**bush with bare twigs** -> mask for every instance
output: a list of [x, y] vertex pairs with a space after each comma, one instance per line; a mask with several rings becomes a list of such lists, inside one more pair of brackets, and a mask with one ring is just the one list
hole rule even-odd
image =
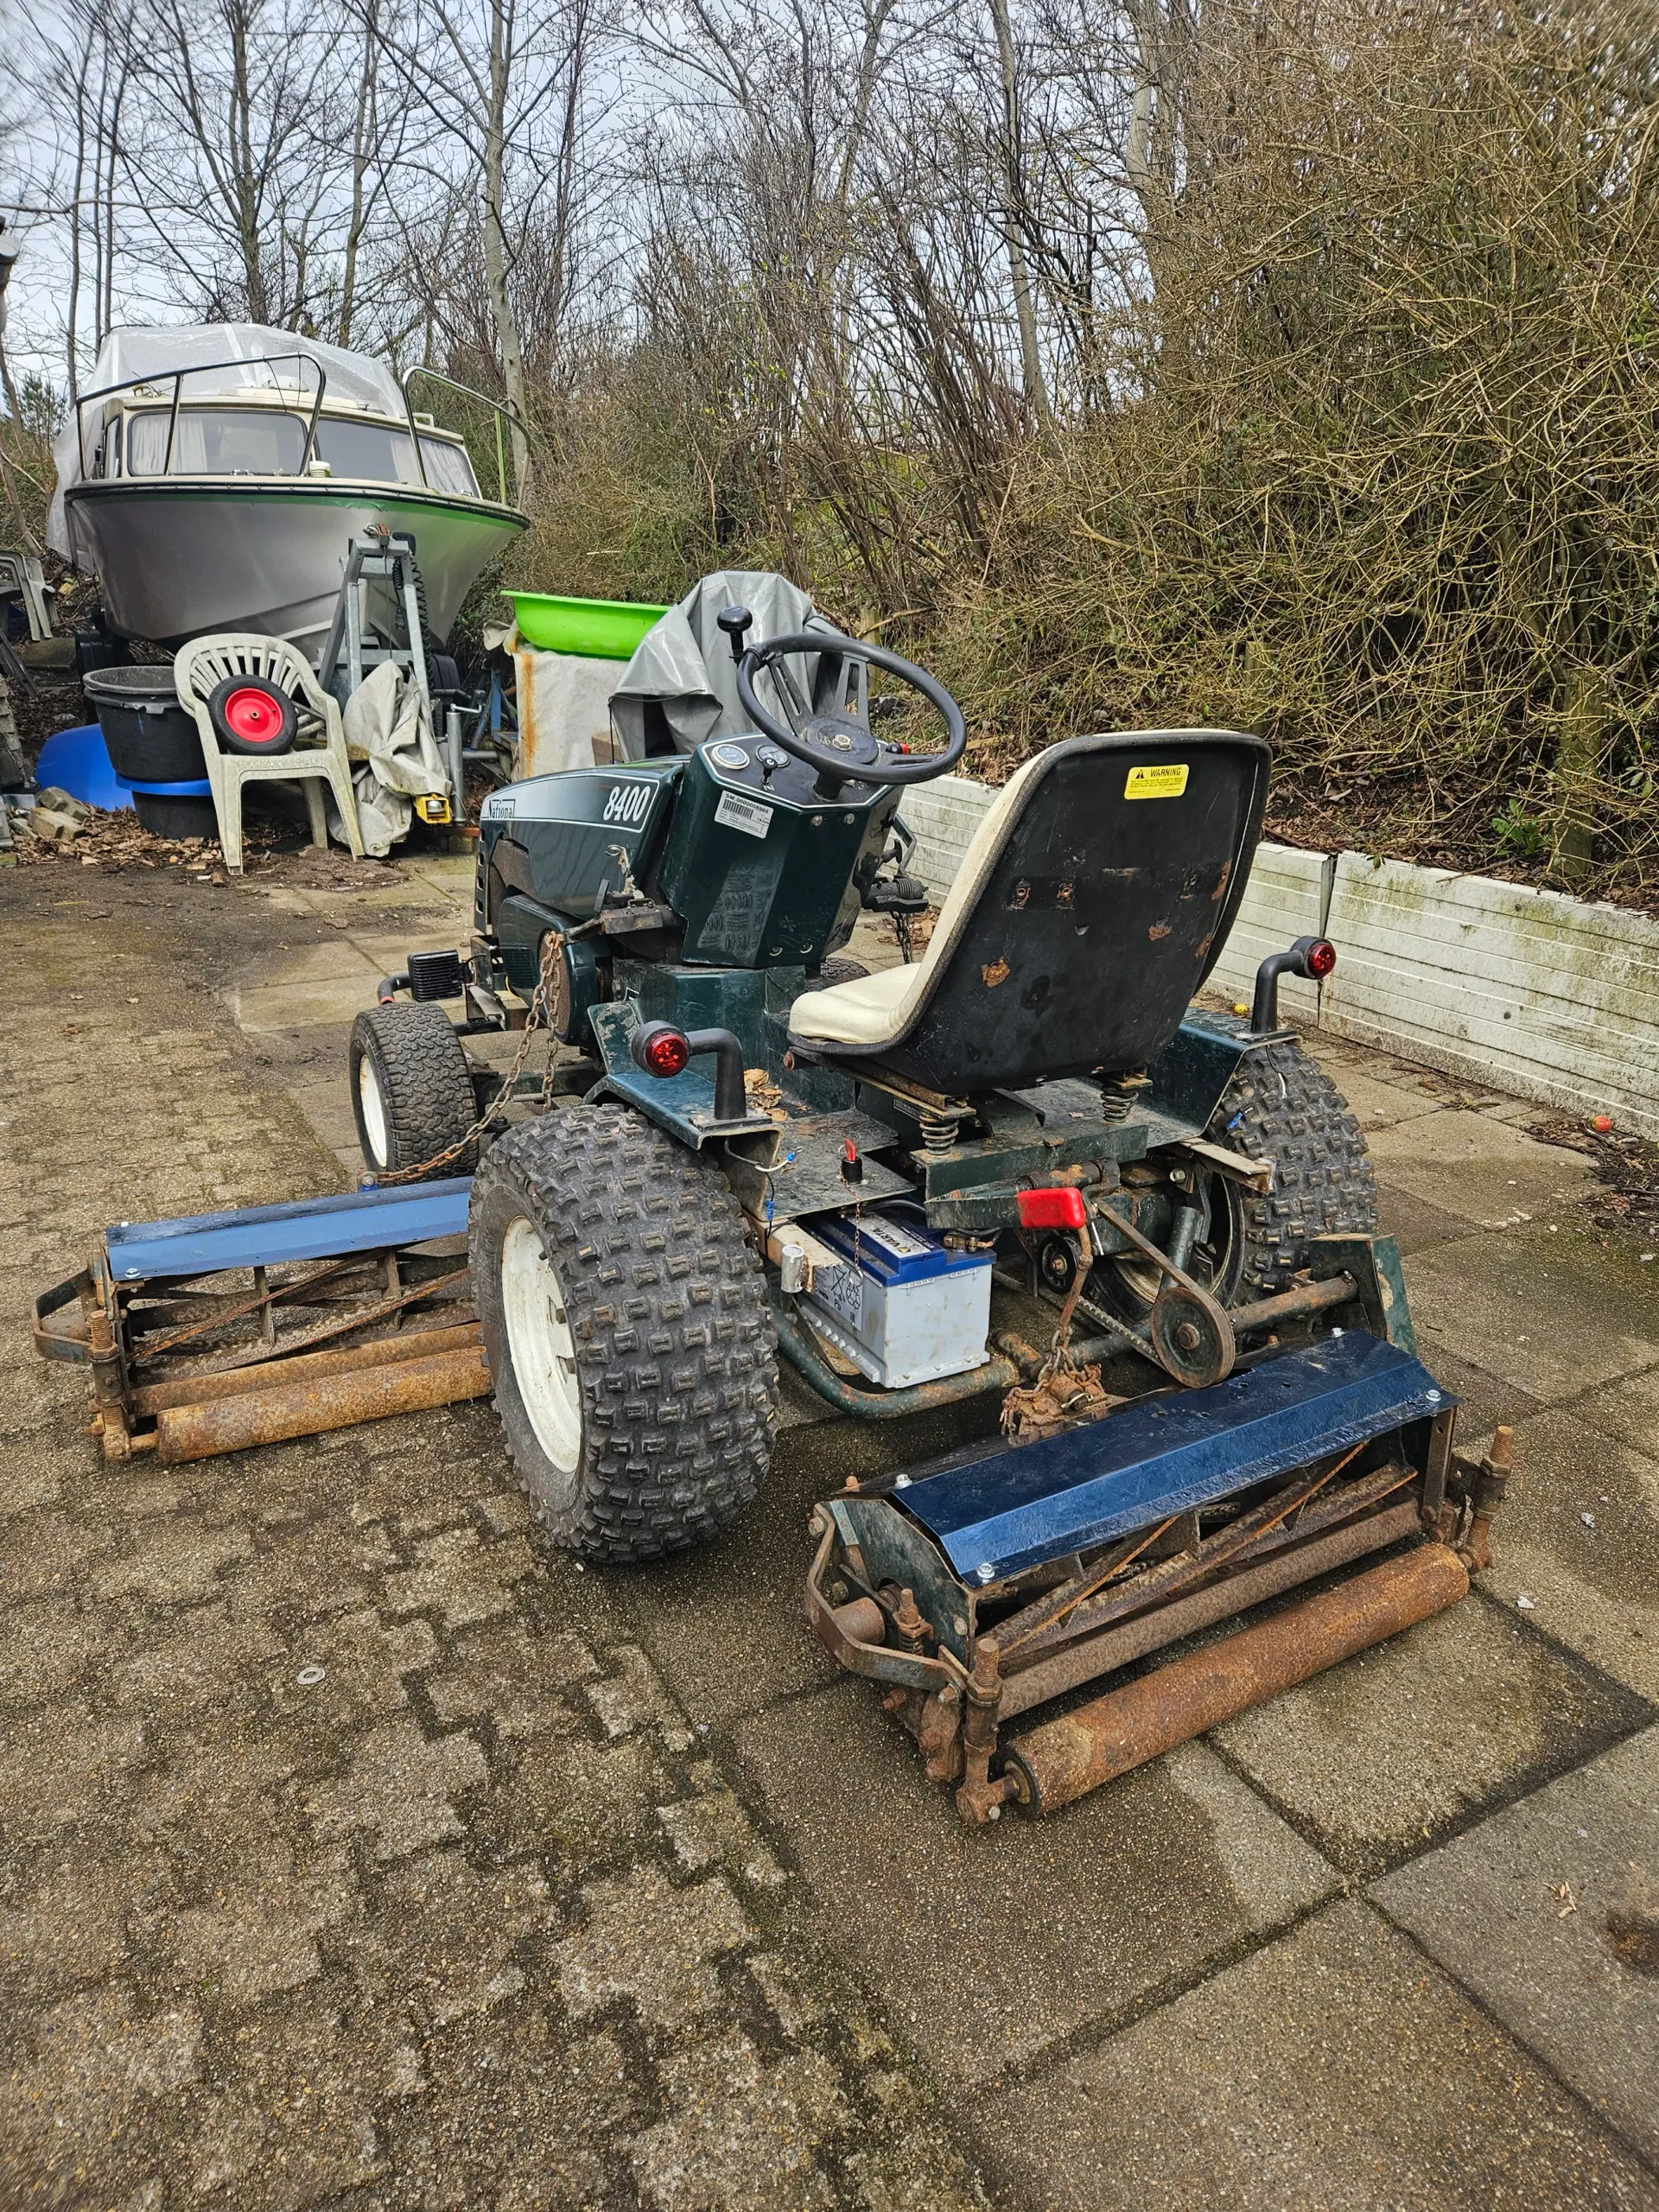
[[[1507, 10], [1487, 0], [1220, 0], [1163, 54], [1168, 151], [1162, 188], [1147, 192], [1133, 280], [1103, 307], [1070, 296], [1071, 342], [1052, 341], [1052, 410], [1039, 424], [999, 359], [974, 264], [987, 232], [944, 219], [940, 171], [972, 162], [949, 118], [854, 201], [767, 261], [756, 239], [806, 196], [758, 158], [727, 199], [718, 246], [697, 259], [696, 226], [678, 226], [676, 264], [654, 271], [650, 337], [596, 372], [568, 430], [540, 559], [594, 588], [671, 593], [698, 566], [774, 559], [805, 575], [843, 618], [885, 624], [933, 658], [971, 710], [978, 766], [995, 775], [1058, 731], [1118, 721], [1239, 722], [1274, 739], [1282, 779], [1317, 817], [1416, 851], [1519, 863], [1543, 859], [1566, 881], [1659, 883], [1659, 43], [1650, 8]], [[1058, 219], [1033, 199], [1020, 217], [1051, 309], [1065, 275]]]

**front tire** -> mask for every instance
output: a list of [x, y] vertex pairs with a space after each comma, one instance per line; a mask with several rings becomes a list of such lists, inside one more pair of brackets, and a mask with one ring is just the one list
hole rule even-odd
[[[371, 1172], [405, 1171], [442, 1154], [465, 1135], [477, 1116], [474, 1093], [464, 1049], [447, 1014], [436, 1004], [394, 1001], [378, 1006], [358, 1015], [351, 1035], [349, 1065], [352, 1099], [360, 1147]], [[465, 1145], [454, 1158], [416, 1181], [472, 1173], [478, 1156], [476, 1142]]]
[[536, 1515], [555, 1543], [598, 1562], [631, 1564], [686, 1549], [729, 1528], [756, 1495], [768, 1466], [779, 1381], [762, 1266], [747, 1241], [740, 1210], [721, 1172], [626, 1108], [575, 1106], [524, 1123], [490, 1147], [474, 1180], [468, 1233], [472, 1281], [507, 1446]]

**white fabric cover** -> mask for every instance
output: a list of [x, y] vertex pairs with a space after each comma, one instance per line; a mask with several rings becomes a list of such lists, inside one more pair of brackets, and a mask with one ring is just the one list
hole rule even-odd
[[[294, 333], [248, 323], [213, 323], [195, 326], [140, 327], [113, 331], [105, 340], [85, 390], [97, 392], [188, 370], [200, 371], [227, 364], [213, 374], [193, 374], [183, 387], [186, 397], [255, 389], [270, 391], [278, 378], [291, 378], [315, 392], [315, 382], [290, 358], [298, 354], [317, 363], [326, 376], [327, 399], [343, 399], [384, 416], [405, 417], [402, 391], [390, 370], [375, 359]], [[48, 543], [67, 559], [73, 557], [67, 532], [63, 492], [83, 480], [84, 461], [79, 425], [83, 413], [86, 452], [96, 450], [108, 408], [95, 403], [80, 411], [72, 405], [53, 444], [57, 480], [48, 521]], [[258, 365], [283, 356], [291, 357], [278, 367]]]
[[513, 648], [518, 734], [514, 780], [591, 766], [611, 758], [610, 696], [615, 683], [615, 660], [543, 651], [518, 643]]
[[929, 995], [994, 868], [1026, 791], [1044, 766], [1047, 753], [1039, 753], [1020, 768], [984, 815], [965, 854], [921, 961], [800, 995], [792, 1004], [787, 1027], [801, 1039], [855, 1046], [871, 1052], [899, 1041]]
[[[342, 719], [364, 849], [371, 857], [383, 857], [406, 836], [412, 818], [411, 796], [448, 791], [448, 778], [438, 754], [427, 705], [417, 684], [391, 661], [378, 663], [346, 702]], [[337, 808], [329, 805], [330, 833], [346, 842]]]

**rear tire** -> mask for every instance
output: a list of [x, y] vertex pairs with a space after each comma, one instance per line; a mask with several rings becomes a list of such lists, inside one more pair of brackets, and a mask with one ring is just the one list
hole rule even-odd
[[1243, 1192], [1243, 1268], [1227, 1302], [1242, 1302], [1281, 1291], [1307, 1262], [1309, 1241], [1325, 1233], [1372, 1233], [1377, 1226], [1376, 1183], [1364, 1137], [1337, 1086], [1297, 1041], [1287, 1039], [1245, 1055], [1205, 1133], [1211, 1141], [1251, 1158], [1273, 1160], [1275, 1168], [1268, 1192]]
[[[438, 1004], [392, 1001], [359, 1014], [352, 1030], [349, 1062], [352, 1097], [360, 1147], [371, 1172], [403, 1171], [432, 1159], [458, 1140], [477, 1118], [474, 1094], [464, 1049], [447, 1014]], [[472, 1173], [477, 1161], [476, 1142], [467, 1145], [456, 1157], [415, 1181]]]
[[755, 1496], [767, 1470], [779, 1389], [775, 1342], [760, 1262], [749, 1244], [737, 1204], [721, 1173], [627, 1108], [575, 1106], [524, 1123], [490, 1147], [474, 1181], [468, 1234], [472, 1281], [507, 1446], [537, 1516], [555, 1543], [595, 1561], [631, 1564], [686, 1549], [729, 1528]]
[[[1306, 1265], [1311, 1239], [1329, 1233], [1370, 1233], [1376, 1228], [1376, 1179], [1363, 1136], [1337, 1087], [1294, 1039], [1284, 1039], [1245, 1054], [1205, 1131], [1208, 1141], [1241, 1155], [1274, 1163], [1273, 1185], [1265, 1195], [1201, 1167], [1198, 1192], [1205, 1210], [1205, 1227], [1186, 1268], [1225, 1306], [1243, 1305], [1286, 1288], [1297, 1270]], [[1136, 1256], [1100, 1262], [1090, 1274], [1090, 1293], [1110, 1311], [1134, 1323], [1144, 1319], [1162, 1279], [1150, 1262]]]

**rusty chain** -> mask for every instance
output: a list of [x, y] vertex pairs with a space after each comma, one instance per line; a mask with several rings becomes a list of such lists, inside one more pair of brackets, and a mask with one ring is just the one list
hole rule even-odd
[[[425, 1161], [399, 1170], [375, 1171], [376, 1185], [385, 1186], [410, 1182], [455, 1160], [486, 1132], [502, 1120], [526, 1060], [533, 1037], [548, 1021], [549, 996], [556, 967], [570, 938], [583, 931], [565, 932], [554, 929], [543, 936], [537, 979], [528, 1007], [525, 1024], [515, 1057], [492, 1104], [451, 1144]], [[550, 1109], [557, 1042], [550, 1036], [538, 1108], [543, 1113]]]

